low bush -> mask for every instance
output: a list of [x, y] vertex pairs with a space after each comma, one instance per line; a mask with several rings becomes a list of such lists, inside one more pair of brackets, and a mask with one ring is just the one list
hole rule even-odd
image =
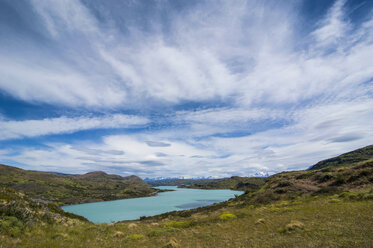
[[144, 239], [144, 236], [140, 234], [132, 234], [134, 235], [127, 236], [125, 239], [125, 241], [132, 241]]
[[341, 198], [349, 200], [354, 200], [358, 201], [363, 200], [372, 200], [373, 198], [373, 193], [371, 192], [362, 192], [358, 193], [349, 191], [347, 191], [339, 194], [339, 198]]
[[185, 228], [191, 226], [191, 221], [173, 221], [169, 222], [166, 226], [168, 227], [179, 228]]
[[335, 186], [327, 186], [322, 188], [321, 188], [317, 191], [312, 194], [315, 195], [320, 195], [318, 194], [324, 195], [322, 194], [328, 195], [332, 195], [340, 193], [342, 190], [339, 188]]
[[340, 203], [341, 201], [342, 200], [338, 199], [335, 198], [328, 201], [331, 203]]
[[313, 173], [311, 172], [306, 172], [308, 173], [304, 173], [297, 176], [296, 179], [307, 179], [311, 177], [312, 175], [313, 177]]
[[331, 180], [334, 179], [334, 175], [333, 175], [330, 173], [319, 173], [315, 175], [315, 178], [318, 183], [323, 183]]
[[13, 216], [7, 216], [9, 217], [4, 217], [0, 219], [0, 233], [1, 233], [12, 236], [12, 237], [16, 237], [20, 236], [23, 231], [24, 227], [24, 224], [15, 217]]
[[291, 186], [293, 185], [291, 182], [287, 181], [280, 181], [276, 187], [281, 187], [279, 188]]
[[266, 204], [277, 201], [281, 198], [280, 197], [279, 195], [272, 192], [266, 192], [264, 193], [260, 193], [256, 194], [255, 201], [256, 204]]
[[348, 179], [348, 176], [344, 174], [338, 174], [336, 177], [336, 178], [332, 184], [330, 185], [334, 186], [338, 186], [342, 185], [346, 183]]
[[219, 217], [220, 220], [226, 220], [235, 219], [238, 217], [234, 214], [230, 213], [222, 213]]

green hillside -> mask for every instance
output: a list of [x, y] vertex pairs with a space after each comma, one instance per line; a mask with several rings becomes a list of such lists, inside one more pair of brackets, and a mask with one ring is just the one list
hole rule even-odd
[[332, 158], [321, 161], [314, 165], [310, 168], [311, 170], [324, 168], [326, 167], [330, 167], [348, 165], [352, 163], [363, 161], [370, 159], [373, 159], [373, 145], [372, 145], [361, 148]]
[[35, 200], [43, 202], [54, 202], [60, 205], [83, 203], [101, 201], [121, 199], [154, 195], [159, 191], [149, 187], [149, 185], [137, 176], [122, 177], [117, 175], [110, 175], [103, 172], [92, 172], [82, 175], [64, 175], [53, 173], [23, 170], [18, 168], [4, 165], [0, 165], [0, 187], [7, 187], [24, 193]]

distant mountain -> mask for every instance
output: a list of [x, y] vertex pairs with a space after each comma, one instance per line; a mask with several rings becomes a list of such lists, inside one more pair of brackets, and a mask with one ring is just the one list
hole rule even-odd
[[197, 180], [188, 185], [182, 186], [183, 187], [201, 189], [225, 189], [242, 190], [249, 191], [258, 189], [262, 186], [263, 186], [266, 180], [264, 177], [245, 177], [233, 176], [229, 178], [214, 179], [204, 180]]
[[373, 159], [373, 145], [372, 145], [361, 148], [332, 158], [321, 161], [310, 167], [310, 170], [320, 169], [322, 168], [329, 167], [333, 167], [346, 165], [371, 159]]
[[234, 176], [229, 178], [207, 179], [206, 178], [202, 179], [166, 179], [151, 181], [149, 183], [154, 186], [161, 186], [165, 185], [172, 186], [177, 186], [186, 188], [209, 189], [224, 189], [247, 190], [252, 190], [260, 188], [265, 182], [265, 177], [242, 177]]
[[31, 171], [5, 165], [0, 165], [0, 187], [7, 187], [25, 193], [35, 200], [56, 202], [60, 205], [73, 204], [91, 202], [120, 199], [137, 197], [150, 196], [155, 194], [159, 191], [150, 187], [147, 183], [137, 176], [122, 177], [118, 175], [111, 175], [101, 171], [92, 172], [81, 175], [77, 175], [59, 174], [47, 172]]
[[181, 183], [184, 182], [195, 181], [202, 180], [206, 180], [215, 179], [212, 177], [203, 177], [191, 178], [187, 178], [187, 179], [183, 177], [157, 177], [155, 178], [145, 178], [144, 181], [151, 183], [162, 183], [162, 184], [166, 182], [174, 182], [180, 181]]

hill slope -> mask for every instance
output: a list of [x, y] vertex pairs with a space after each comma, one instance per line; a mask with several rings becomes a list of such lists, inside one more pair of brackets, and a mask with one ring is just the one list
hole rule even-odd
[[332, 158], [321, 161], [317, 163], [310, 168], [310, 170], [319, 169], [332, 166], [332, 167], [337, 166], [341, 166], [366, 160], [373, 159], [373, 145], [372, 145], [361, 148]]
[[255, 190], [261, 188], [264, 184], [266, 180], [266, 178], [260, 177], [246, 177], [232, 176], [234, 177], [218, 179], [199, 180], [195, 180], [193, 181], [188, 185], [180, 186], [183, 187], [187, 188], [204, 189], [223, 189], [242, 190], [246, 191]]
[[74, 214], [65, 212], [59, 208], [55, 203], [49, 203], [35, 202], [24, 194], [9, 188], [8, 189], [0, 188], [0, 233], [6, 234], [16, 238], [28, 229], [32, 228], [36, 225], [56, 224], [73, 225], [89, 222], [85, 218]]
[[14, 167], [4, 165], [0, 165], [0, 187], [4, 187], [11, 188], [18, 191], [26, 193], [30, 197], [39, 201], [44, 201], [55, 202], [62, 205], [102, 201], [129, 198], [147, 196], [153, 195], [159, 191], [149, 187], [149, 185], [140, 178], [135, 176], [123, 177], [116, 175], [110, 175], [103, 172], [92, 172], [82, 175], [64, 175], [53, 173], [33, 171], [24, 170]]

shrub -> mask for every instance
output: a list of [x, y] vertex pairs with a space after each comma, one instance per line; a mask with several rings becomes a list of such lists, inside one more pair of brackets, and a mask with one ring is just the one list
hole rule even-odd
[[258, 193], [256, 196], [256, 203], [262, 204], [266, 204], [272, 202], [277, 201], [281, 198], [279, 196], [272, 192], [266, 192], [264, 193]]
[[323, 194], [330, 195], [337, 194], [341, 192], [341, 189], [337, 188], [339, 187], [333, 186], [328, 186], [324, 187], [313, 193], [313, 195]]
[[181, 211], [179, 214], [180, 217], [190, 217], [191, 216], [191, 212], [189, 211]]
[[144, 236], [140, 234], [134, 234], [129, 236], [128, 236], [124, 239], [127, 241], [131, 241], [140, 240], [144, 238]]
[[284, 194], [288, 191], [282, 188], [279, 189], [277, 189], [273, 192], [275, 193], [280, 194]]
[[53, 235], [52, 238], [53, 239], [64, 239], [68, 238], [68, 235], [65, 233], [57, 233]]
[[269, 209], [269, 211], [273, 212], [277, 212], [280, 211], [280, 208], [273, 206], [272, 205]]
[[190, 226], [191, 225], [191, 221], [173, 221], [169, 222], [166, 226], [168, 227], [179, 228], [185, 228]]
[[288, 181], [280, 181], [276, 187], [281, 187], [279, 188], [284, 187], [292, 186], [292, 183]]
[[323, 172], [331, 172], [332, 170], [332, 168], [330, 167], [326, 167], [320, 170]]
[[13, 237], [17, 237], [23, 232], [24, 228], [24, 224], [14, 216], [9, 216], [7, 217], [2, 218], [4, 219], [0, 219], [0, 233], [3, 233], [9, 235]]
[[362, 170], [359, 174], [360, 177], [363, 177], [368, 176], [372, 174], [372, 171], [370, 170]]
[[342, 201], [339, 199], [333, 198], [335, 199], [332, 199], [328, 202], [333, 203], [339, 203]]
[[339, 195], [340, 198], [351, 200], [357, 200], [355, 201], [364, 200], [372, 200], [373, 198], [373, 193], [369, 192], [361, 193], [352, 192], [348, 191], [347, 192], [343, 192], [340, 194]]
[[69, 234], [76, 235], [80, 235], [81, 233], [82, 232], [78, 229], [70, 229], [69, 232]]
[[237, 216], [231, 213], [222, 213], [219, 217], [220, 220], [228, 220], [237, 218]]
[[345, 184], [347, 181], [347, 175], [342, 174], [338, 174], [335, 180], [331, 185], [338, 186]]
[[363, 197], [364, 200], [373, 200], [373, 194], [371, 193], [366, 193], [368, 194], [364, 194]]
[[357, 193], [353, 192], [343, 192], [339, 194], [339, 197], [342, 198], [350, 200], [358, 200], [359, 196]]
[[315, 175], [315, 179], [316, 179], [318, 183], [323, 183], [328, 181], [334, 178], [334, 176], [328, 173], [324, 174], [317, 174]]
[[304, 173], [297, 176], [296, 179], [306, 179], [311, 177], [312, 175], [313, 177], [313, 174], [309, 172], [305, 173]]

